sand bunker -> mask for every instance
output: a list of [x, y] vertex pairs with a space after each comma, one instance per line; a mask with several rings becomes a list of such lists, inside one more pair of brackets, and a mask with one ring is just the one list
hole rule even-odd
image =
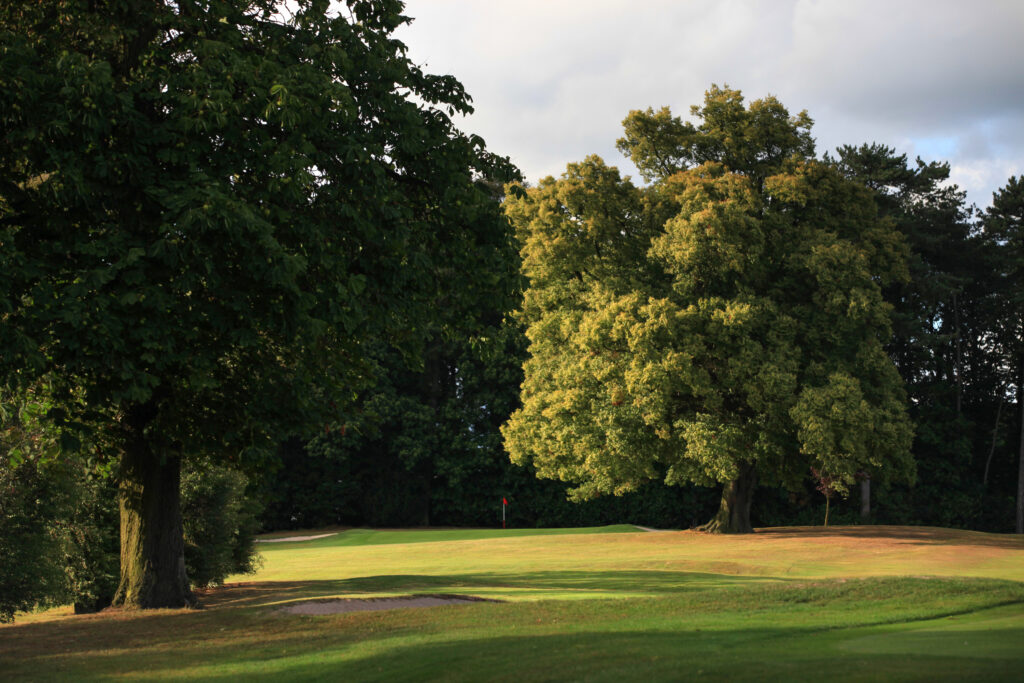
[[425, 595], [415, 596], [356, 599], [339, 599], [302, 602], [281, 608], [281, 611], [291, 614], [310, 615], [322, 615], [366, 611], [376, 611], [405, 608], [422, 608], [448, 605], [469, 604], [475, 602], [499, 602], [501, 601], [471, 596]]
[[317, 535], [305, 536], [294, 536], [265, 539], [256, 539], [256, 542], [261, 543], [293, 542], [312, 540], [337, 535], [338, 532], [332, 532]]

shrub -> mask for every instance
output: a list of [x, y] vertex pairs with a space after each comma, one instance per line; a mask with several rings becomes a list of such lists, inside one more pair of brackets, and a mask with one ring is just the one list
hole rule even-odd
[[255, 549], [255, 537], [259, 507], [246, 496], [248, 480], [242, 472], [224, 467], [207, 465], [201, 468], [191, 466], [184, 468], [181, 485], [186, 567], [190, 580], [195, 587], [204, 587], [221, 584], [228, 575], [236, 573], [254, 573], [262, 561]]
[[[119, 526], [116, 482], [91, 471], [75, 460], [47, 461], [22, 457], [15, 460], [8, 451], [0, 451], [0, 576], [0, 623], [12, 621], [15, 612], [72, 603], [76, 613], [96, 612], [110, 604], [119, 582]], [[247, 478], [239, 472], [218, 466], [188, 471], [183, 475], [182, 490], [187, 572], [197, 588], [220, 584], [231, 573], [254, 573], [261, 561], [254, 548], [258, 508], [246, 498]]]
[[82, 469], [77, 480], [79, 494], [77, 503], [68, 523], [68, 542], [64, 563], [71, 598], [76, 614], [96, 612], [110, 605], [118, 587], [120, 566], [118, 493], [116, 482], [111, 478]]
[[0, 452], [0, 571], [0, 622], [11, 622], [16, 611], [27, 610], [39, 605], [57, 605], [68, 599], [68, 588], [61, 560], [67, 544], [66, 528], [60, 522], [71, 509], [74, 487], [66, 468], [51, 464], [42, 464], [34, 458], [14, 459], [6, 449]]

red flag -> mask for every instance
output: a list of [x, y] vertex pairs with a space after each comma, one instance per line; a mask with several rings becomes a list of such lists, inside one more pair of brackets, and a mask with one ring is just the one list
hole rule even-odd
[[508, 505], [508, 502], [506, 498], [504, 496], [503, 498], [503, 505]]

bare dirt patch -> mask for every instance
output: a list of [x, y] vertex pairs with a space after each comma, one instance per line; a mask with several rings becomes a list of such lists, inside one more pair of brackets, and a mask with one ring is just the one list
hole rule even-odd
[[325, 600], [306, 601], [284, 607], [279, 611], [291, 614], [310, 615], [325, 615], [354, 612], [375, 611], [408, 608], [422, 608], [466, 604], [477, 602], [500, 602], [502, 601], [470, 596], [440, 595], [413, 595], [402, 597], [393, 597]]

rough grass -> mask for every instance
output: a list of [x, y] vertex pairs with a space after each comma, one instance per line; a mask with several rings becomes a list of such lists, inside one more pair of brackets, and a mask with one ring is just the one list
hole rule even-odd
[[[622, 528], [551, 535], [526, 535], [475, 530], [350, 532], [316, 541], [263, 545], [266, 564], [261, 574], [207, 593], [199, 611], [109, 612], [80, 618], [48, 613], [0, 629], [0, 661], [5, 679], [220, 679], [239, 678], [377, 680], [677, 680], [682, 679], [1019, 680], [1024, 663], [1024, 538], [935, 529], [859, 527], [855, 528], [763, 530], [754, 536], [724, 537], [687, 532], [611, 533]], [[507, 602], [309, 617], [282, 614], [276, 606], [311, 598], [418, 594], [473, 594]]]
[[401, 529], [386, 530], [357, 528], [347, 529], [310, 530], [297, 532], [278, 532], [259, 537], [268, 540], [305, 536], [316, 536], [333, 532], [333, 535], [306, 541], [285, 542], [277, 541], [276, 545], [287, 547], [318, 548], [340, 546], [383, 545], [434, 542], [519, 538], [529, 536], [570, 535], [579, 534], [634, 533], [639, 530], [633, 525], [622, 524], [600, 527], [533, 529], [461, 529], [455, 528]]

